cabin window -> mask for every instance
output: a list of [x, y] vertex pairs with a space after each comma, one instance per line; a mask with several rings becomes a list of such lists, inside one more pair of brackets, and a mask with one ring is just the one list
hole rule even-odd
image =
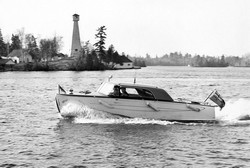
[[138, 93], [135, 88], [126, 88], [127, 93], [132, 95], [136, 95], [139, 96]]
[[137, 89], [137, 91], [140, 97], [147, 99], [155, 99], [153, 95], [149, 90], [143, 89]]
[[127, 65], [130, 66], [130, 64]]
[[149, 91], [145, 89], [137, 88], [126, 88], [126, 91], [128, 95], [128, 97], [132, 98], [136, 98], [151, 99], [155, 99], [152, 93]]
[[135, 88], [129, 88], [121, 87], [120, 90], [121, 94], [119, 95], [122, 97], [137, 98], [140, 98], [140, 96]]

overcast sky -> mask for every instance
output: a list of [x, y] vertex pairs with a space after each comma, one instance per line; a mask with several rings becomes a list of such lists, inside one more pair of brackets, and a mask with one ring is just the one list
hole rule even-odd
[[132, 56], [143, 56], [147, 53], [153, 57], [176, 51], [186, 53], [205, 55], [220, 56], [223, 54], [241, 56], [250, 52], [250, 0], [0, 0], [0, 28], [5, 39], [11, 38], [11, 34], [15, 34], [18, 29], [24, 28], [26, 34], [31, 33], [37, 37], [44, 38], [51, 38], [56, 34], [63, 37], [64, 46], [61, 51], [69, 55], [71, 45], [73, 26], [72, 14], [76, 13], [80, 15], [79, 27], [80, 31], [81, 41], [85, 41], [89, 40], [92, 44], [96, 42], [95, 36], [97, 28], [103, 25], [107, 27], [107, 32], [106, 49], [112, 44], [119, 53], [124, 52]]

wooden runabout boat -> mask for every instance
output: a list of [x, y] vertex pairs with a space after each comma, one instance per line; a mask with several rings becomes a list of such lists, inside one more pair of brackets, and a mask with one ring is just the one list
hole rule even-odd
[[[66, 93], [64, 89], [59, 85], [59, 92], [56, 96], [56, 102], [59, 113], [64, 117], [72, 117], [76, 114], [74, 110], [85, 110], [90, 109], [105, 112], [110, 114], [115, 115], [132, 118], [139, 118], [163, 120], [174, 121], [215, 121], [215, 108], [219, 106], [221, 109], [225, 106], [225, 102], [221, 97], [216, 90], [211, 93], [204, 102], [199, 102], [189, 101], [181, 99], [175, 100], [164, 90], [160, 88], [152, 86], [136, 84], [134, 83], [130, 84], [122, 83], [115, 83], [108, 81], [103, 82], [97, 91], [92, 93], [89, 92], [75, 93], [71, 89], [70, 93]], [[212, 105], [206, 102], [208, 99], [212, 100], [216, 104]]]

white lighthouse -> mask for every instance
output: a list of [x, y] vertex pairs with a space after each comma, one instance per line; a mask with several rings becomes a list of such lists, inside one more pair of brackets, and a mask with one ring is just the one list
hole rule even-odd
[[74, 14], [73, 17], [73, 23], [74, 21], [73, 28], [72, 42], [71, 49], [71, 57], [76, 57], [80, 55], [81, 47], [80, 36], [78, 23], [79, 19], [79, 15], [78, 14]]

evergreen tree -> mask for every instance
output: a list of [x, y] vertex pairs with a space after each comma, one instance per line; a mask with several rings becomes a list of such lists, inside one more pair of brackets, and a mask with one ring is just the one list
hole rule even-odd
[[114, 63], [120, 63], [119, 57], [121, 56], [119, 54], [116, 50], [113, 55], [113, 59]]
[[146, 67], [146, 64], [144, 60], [142, 60], [141, 65], [141, 67]]
[[92, 50], [91, 53], [92, 58], [93, 62], [93, 70], [98, 70], [99, 68], [99, 66], [100, 64], [95, 50]]
[[88, 70], [93, 70], [93, 62], [92, 55], [89, 53], [87, 53], [86, 56], [85, 61], [86, 59], [85, 64], [85, 69]]
[[102, 26], [96, 30], [99, 31], [95, 35], [98, 40], [94, 45], [96, 48], [96, 52], [97, 50], [100, 61], [102, 61], [106, 62], [106, 57], [105, 48], [104, 44], [105, 46], [106, 32], [105, 34], [106, 27], [104, 26]]
[[75, 69], [76, 71], [80, 71], [85, 70], [86, 60], [85, 61], [86, 57], [84, 50], [82, 50], [81, 49], [80, 54], [77, 58], [76, 62], [75, 63]]
[[106, 58], [107, 63], [109, 64], [111, 61], [113, 65], [114, 63], [114, 54], [115, 50], [114, 52], [114, 46], [112, 45], [111, 44], [107, 51]]
[[225, 62], [225, 57], [226, 56], [222, 55], [220, 60], [219, 63], [220, 61], [220, 66], [228, 66], [228, 63]]
[[2, 35], [1, 28], [0, 31], [0, 56], [7, 56], [7, 45], [4, 41]]
[[21, 49], [21, 42], [18, 35], [13, 35], [12, 33], [12, 35], [11, 42], [12, 40], [10, 47], [10, 52], [11, 52], [16, 49]]
[[138, 61], [136, 57], [133, 62], [134, 66], [139, 66], [138, 63]]
[[36, 42], [36, 38], [31, 34], [27, 34], [25, 37], [26, 45], [27, 48], [26, 48], [28, 52], [32, 57], [35, 61], [40, 61], [39, 54], [39, 50]]

